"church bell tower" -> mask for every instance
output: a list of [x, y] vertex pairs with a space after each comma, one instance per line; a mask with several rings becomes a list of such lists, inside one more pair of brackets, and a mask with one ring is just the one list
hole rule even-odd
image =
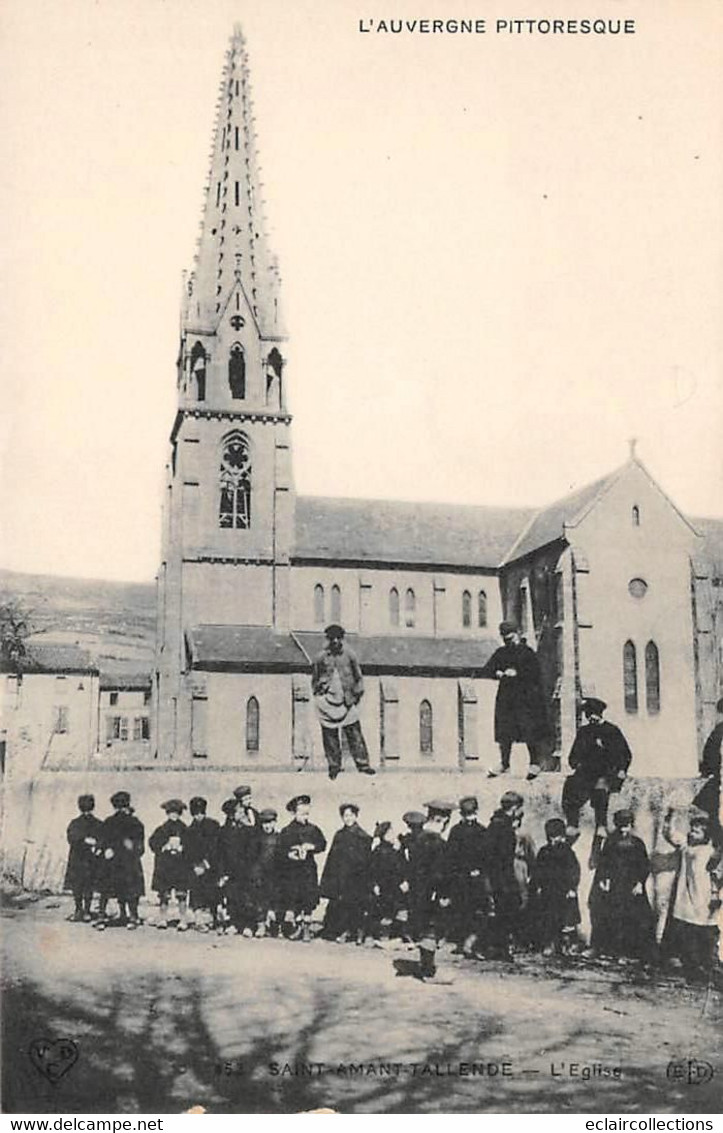
[[177, 375], [177, 408], [172, 431], [164, 504], [162, 561], [158, 576], [158, 615], [156, 691], [157, 758], [185, 758], [190, 740], [189, 704], [194, 692], [187, 638], [192, 628], [206, 625], [263, 626], [280, 632], [289, 628], [289, 562], [295, 520], [290, 440], [290, 416], [286, 407], [285, 337], [279, 302], [279, 266], [267, 247], [247, 53], [241, 28], [235, 27], [227, 53], [218, 98], [209, 177], [206, 184], [200, 235], [192, 272], [184, 277]]

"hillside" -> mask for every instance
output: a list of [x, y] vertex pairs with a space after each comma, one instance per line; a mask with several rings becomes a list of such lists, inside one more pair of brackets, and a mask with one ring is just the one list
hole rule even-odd
[[155, 635], [155, 583], [127, 583], [56, 576], [27, 574], [0, 569], [0, 599], [14, 598], [22, 602], [28, 611], [35, 636], [45, 642], [76, 644], [87, 650], [96, 661], [103, 673], [118, 675], [150, 669], [153, 659]]

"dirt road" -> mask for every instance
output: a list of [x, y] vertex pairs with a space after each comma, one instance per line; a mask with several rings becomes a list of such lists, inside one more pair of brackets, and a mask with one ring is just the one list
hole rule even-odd
[[[533, 1112], [720, 1112], [722, 1099], [721, 994], [668, 978], [637, 975], [615, 968], [522, 957], [511, 963], [477, 963], [445, 954], [439, 964], [449, 982], [428, 986], [407, 973], [414, 954], [314, 941], [310, 944], [161, 932], [145, 925], [135, 933], [116, 928], [99, 935], [86, 925], [67, 923], [68, 904], [53, 898], [4, 916], [4, 1104], [6, 1112], [178, 1112], [199, 1104], [216, 1113], [289, 1112], [329, 1106], [346, 1113]], [[72, 1038], [80, 1049], [77, 1062], [52, 1085], [27, 1056], [37, 1038]]]

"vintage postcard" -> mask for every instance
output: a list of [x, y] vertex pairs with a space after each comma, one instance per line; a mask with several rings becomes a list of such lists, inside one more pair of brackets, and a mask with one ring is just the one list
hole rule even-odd
[[723, 400], [720, 313], [723, 290], [723, 16], [716, 1], [404, 0], [386, 6], [363, 0], [5, 0], [1, 15], [4, 420], [0, 621], [4, 843], [3, 1107], [6, 1114], [365, 1113], [609, 1114], [687, 1115], [685, 1129], [706, 1129], [722, 1102], [720, 916], [723, 869], [720, 792], [723, 727]]

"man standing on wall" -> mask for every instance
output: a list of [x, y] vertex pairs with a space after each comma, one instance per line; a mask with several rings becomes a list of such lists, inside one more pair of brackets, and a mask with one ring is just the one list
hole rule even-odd
[[329, 778], [334, 781], [342, 769], [341, 731], [343, 731], [353, 758], [359, 772], [368, 775], [376, 774], [369, 764], [369, 756], [359, 720], [359, 704], [363, 695], [363, 675], [356, 655], [344, 643], [345, 631], [340, 625], [332, 624], [325, 628], [327, 644], [312, 664], [312, 690], [322, 732], [324, 751], [328, 764]]
[[548, 738], [547, 715], [539, 662], [536, 654], [521, 638], [517, 626], [505, 620], [498, 628], [504, 644], [495, 651], [480, 673], [481, 677], [499, 680], [495, 709], [495, 740], [500, 750], [500, 765], [487, 773], [492, 777], [509, 772], [512, 745], [516, 742], [526, 743], [530, 761], [527, 779], [535, 779], [540, 772], [540, 759], [543, 747]]

